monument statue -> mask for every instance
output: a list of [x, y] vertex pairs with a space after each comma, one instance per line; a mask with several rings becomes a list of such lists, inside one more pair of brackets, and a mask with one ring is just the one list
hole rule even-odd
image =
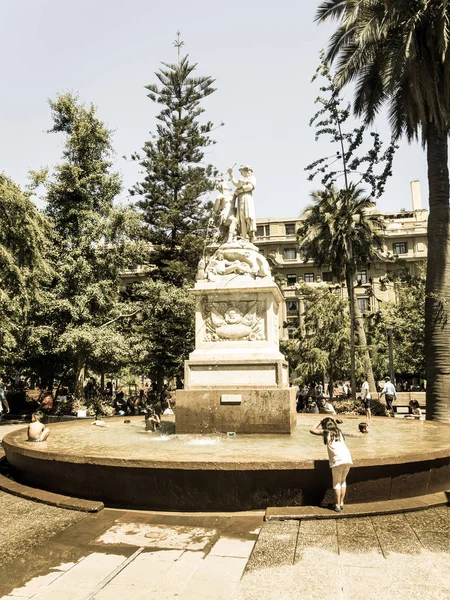
[[236, 188], [234, 195], [237, 205], [238, 233], [241, 238], [247, 239], [253, 243], [256, 230], [256, 223], [253, 199], [253, 191], [256, 185], [256, 180], [253, 174], [253, 169], [248, 165], [242, 165], [239, 169], [241, 177], [237, 180], [233, 178], [233, 170], [234, 166], [229, 168], [227, 172], [231, 181]]
[[219, 215], [219, 240], [221, 244], [207, 261], [203, 257], [199, 262], [196, 280], [222, 281], [239, 276], [250, 276], [254, 278], [268, 278], [272, 279], [270, 269], [266, 259], [253, 243], [256, 230], [256, 224], [252, 194], [256, 184], [252, 168], [246, 164], [239, 168], [241, 176], [239, 180], [233, 179], [233, 169], [236, 164], [227, 171], [236, 189], [233, 195], [225, 178], [219, 178], [216, 182], [216, 188], [219, 193], [214, 205], [214, 212]]
[[221, 241], [225, 241], [230, 242], [234, 240], [236, 236], [237, 221], [234, 196], [232, 192], [229, 188], [226, 180], [222, 178], [216, 180], [216, 188], [219, 192], [219, 195], [216, 199], [214, 206], [214, 212], [219, 213], [219, 229]]
[[230, 184], [222, 178], [216, 181], [218, 196], [214, 205], [214, 212], [219, 218], [220, 237], [205, 246], [204, 254], [198, 264], [197, 277], [193, 292], [196, 300], [195, 319], [195, 348], [185, 363], [184, 390], [177, 391], [177, 433], [217, 432], [268, 433], [290, 433], [295, 426], [295, 389], [289, 387], [288, 365], [279, 347], [279, 331], [283, 326], [285, 312], [283, 296], [272, 276], [267, 260], [255, 244], [256, 224], [253, 201], [253, 191], [256, 185], [252, 168], [247, 165], [240, 166], [240, 179], [233, 179], [233, 166], [227, 172], [236, 190], [232, 193]]

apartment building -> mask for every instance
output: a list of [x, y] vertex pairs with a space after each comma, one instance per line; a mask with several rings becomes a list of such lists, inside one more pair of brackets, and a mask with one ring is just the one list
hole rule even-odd
[[[419, 274], [427, 256], [427, 225], [428, 211], [422, 208], [420, 185], [419, 181], [412, 181], [411, 186], [411, 209], [403, 209], [399, 212], [381, 213], [384, 218], [385, 229], [382, 233], [383, 247], [374, 260], [357, 274], [357, 286], [355, 291], [362, 312], [377, 311], [383, 302], [395, 302], [394, 284], [385, 278], [406, 271], [413, 275]], [[273, 274], [278, 274], [277, 278], [286, 299], [286, 313], [283, 320], [287, 323], [285, 337], [291, 337], [301, 321], [304, 310], [302, 297], [297, 285], [300, 281], [313, 286], [332, 286], [336, 288], [341, 287], [338, 281], [334, 279], [329, 268], [317, 266], [313, 261], [304, 262], [299, 252], [296, 237], [296, 232], [301, 222], [301, 218], [290, 218], [275, 218], [257, 219], [257, 233], [256, 244], [267, 259], [272, 269]], [[346, 290], [341, 288], [341, 293], [346, 295]]]

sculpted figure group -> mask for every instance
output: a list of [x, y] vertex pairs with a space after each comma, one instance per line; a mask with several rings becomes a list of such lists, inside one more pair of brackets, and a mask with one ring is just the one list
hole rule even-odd
[[256, 185], [256, 181], [254, 176], [252, 167], [248, 165], [243, 165], [239, 168], [240, 176], [238, 180], [233, 177], [233, 170], [234, 166], [228, 169], [229, 179], [236, 188], [234, 193], [229, 189], [227, 181], [222, 178], [217, 180], [216, 184], [216, 188], [219, 192], [219, 196], [216, 200], [214, 208], [215, 212], [219, 213], [220, 221], [219, 229], [222, 241], [230, 242], [234, 241], [237, 237], [253, 242], [256, 231], [256, 223], [253, 199], [253, 191]]
[[252, 168], [248, 165], [243, 165], [239, 168], [240, 176], [237, 180], [233, 176], [234, 165], [228, 171], [229, 179], [236, 188], [234, 192], [229, 188], [227, 179], [221, 178], [216, 181], [216, 188], [219, 194], [215, 201], [214, 210], [219, 216], [219, 232], [221, 245], [208, 260], [201, 259], [198, 266], [197, 280], [203, 280], [216, 281], [228, 276], [242, 275], [262, 278], [271, 276], [269, 266], [264, 256], [260, 254], [257, 247], [253, 243], [256, 232], [256, 223], [253, 199], [253, 193], [256, 183]]

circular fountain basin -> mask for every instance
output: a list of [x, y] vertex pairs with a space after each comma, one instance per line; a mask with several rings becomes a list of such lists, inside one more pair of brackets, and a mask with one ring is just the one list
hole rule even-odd
[[[333, 500], [326, 448], [321, 437], [311, 435], [308, 430], [318, 422], [318, 415], [298, 415], [296, 429], [292, 435], [167, 435], [145, 431], [143, 417], [130, 418], [131, 423], [124, 423], [123, 417], [109, 419], [107, 428], [92, 426], [89, 420], [52, 424], [49, 440], [43, 444], [26, 442], [26, 428], [11, 432], [3, 438], [3, 448], [18, 481], [41, 489], [72, 496], [101, 501], [110, 506], [159, 510], [190, 511], [221, 511], [259, 509], [269, 506], [312, 505]], [[354, 463], [347, 480], [347, 502], [352, 503], [399, 499], [450, 490], [450, 424], [373, 417], [369, 435], [357, 436], [360, 417], [348, 416], [341, 426], [352, 455]]]

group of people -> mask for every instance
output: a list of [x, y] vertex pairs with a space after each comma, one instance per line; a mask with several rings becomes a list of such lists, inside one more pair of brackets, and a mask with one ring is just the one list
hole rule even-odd
[[[336, 414], [336, 412], [330, 398], [324, 395], [322, 383], [316, 384], [313, 382], [311, 385], [299, 386], [296, 396], [296, 406], [297, 412], [306, 413]], [[388, 416], [395, 417], [393, 403], [397, 398], [397, 391], [389, 376], [386, 376], [384, 384], [378, 395], [380, 401], [384, 395]], [[367, 377], [363, 377], [359, 399], [365, 412], [366, 419], [370, 420], [372, 416], [372, 398]], [[409, 401], [409, 414], [404, 418], [422, 418], [423, 416], [417, 399]], [[340, 398], [347, 399], [351, 398], [351, 390], [348, 382], [341, 383], [343, 392], [337, 394]]]
[[173, 414], [173, 410], [175, 402], [169, 389], [168, 385], [164, 385], [160, 393], [158, 393], [156, 384], [149, 388], [141, 388], [138, 396], [130, 396], [126, 398], [124, 391], [120, 389], [116, 394], [113, 403], [115, 414], [122, 416], [127, 415], [147, 414], [150, 406], [155, 412], [159, 416], [164, 413], [169, 414]]

